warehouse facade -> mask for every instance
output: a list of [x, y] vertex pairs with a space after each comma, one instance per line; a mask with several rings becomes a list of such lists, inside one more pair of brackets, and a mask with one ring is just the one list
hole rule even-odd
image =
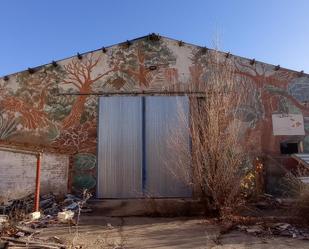
[[[45, 157], [50, 159], [44, 161], [42, 171], [44, 175], [42, 182], [43, 191], [78, 191], [84, 188], [92, 189], [98, 198], [137, 198], [146, 196], [163, 197], [187, 197], [192, 195], [192, 190], [164, 171], [165, 164], [159, 160], [162, 153], [174, 153], [163, 147], [164, 139], [168, 133], [166, 122], [177, 126], [174, 115], [177, 101], [181, 101], [186, 109], [189, 105], [188, 98], [182, 93], [198, 91], [199, 87], [207, 82], [207, 57], [216, 51], [153, 34], [141, 38], [82, 54], [0, 78], [0, 145], [4, 148], [35, 151], [42, 150]], [[294, 163], [288, 154], [304, 151], [309, 153], [309, 75], [218, 51], [222, 61], [228, 61], [234, 65], [237, 74], [241, 77], [245, 77], [252, 90], [250, 103], [242, 107], [245, 144], [249, 151], [269, 156], [277, 163], [288, 167]], [[15, 190], [14, 180], [23, 175], [22, 181], [27, 190], [32, 188], [34, 173], [26, 177], [22, 172], [29, 172], [31, 158], [8, 151], [0, 151], [1, 189]], [[154, 96], [172, 92], [166, 96]]]

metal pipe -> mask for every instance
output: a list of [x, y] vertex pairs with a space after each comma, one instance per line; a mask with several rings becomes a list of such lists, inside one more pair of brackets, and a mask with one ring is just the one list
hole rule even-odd
[[17, 149], [8, 147], [4, 147], [0, 146], [0, 151], [6, 151], [14, 153], [19, 153], [33, 155], [38, 155], [39, 152], [35, 151], [30, 151], [21, 149]]
[[41, 158], [42, 154], [40, 153], [38, 153], [37, 155], [37, 159], [36, 176], [35, 195], [34, 206], [34, 210], [35, 212], [39, 211], [39, 207], [40, 191], [40, 183], [41, 167]]
[[139, 91], [123, 92], [119, 91], [117, 92], [103, 92], [83, 93], [60, 93], [56, 95], [61, 96], [73, 96], [86, 95], [84, 96], [93, 95], [105, 96], [118, 95], [127, 95], [131, 96], [140, 95], [155, 95], [159, 96], [170, 95], [172, 96], [177, 95], [205, 95], [209, 94], [209, 93], [201, 91], [174, 91], [176, 92], [170, 91]]

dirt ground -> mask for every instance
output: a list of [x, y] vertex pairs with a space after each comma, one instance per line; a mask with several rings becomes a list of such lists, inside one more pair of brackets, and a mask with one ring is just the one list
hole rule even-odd
[[58, 226], [46, 228], [40, 233], [40, 237], [47, 237], [56, 236], [61, 240], [70, 243], [74, 242], [74, 245], [80, 245], [80, 248], [96, 249], [103, 248], [135, 248], [139, 249], [150, 248], [158, 248], [162, 249], [169, 248], [176, 248], [183, 249], [188, 248], [237, 249], [253, 248], [254, 249], [266, 249], [278, 248], [282, 249], [289, 248], [309, 248], [309, 241], [285, 237], [259, 237], [235, 230], [220, 236], [219, 226], [215, 225], [211, 225], [201, 218], [159, 218], [137, 217], [122, 217], [83, 216], [78, 227], [78, 236], [76, 231], [76, 227], [62, 226]]

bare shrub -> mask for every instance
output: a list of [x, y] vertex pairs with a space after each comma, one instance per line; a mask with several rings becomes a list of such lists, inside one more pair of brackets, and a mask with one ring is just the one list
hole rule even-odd
[[[179, 129], [174, 129], [168, 143], [177, 151], [169, 160], [169, 164], [173, 164], [177, 169], [176, 175], [181, 175], [183, 180], [194, 188], [194, 193], [198, 192], [205, 202], [205, 207], [207, 210], [212, 209], [220, 216], [225, 216], [231, 213], [235, 206], [243, 204], [244, 200], [244, 196], [243, 191], [248, 184], [248, 172], [252, 169], [249, 157], [249, 153], [243, 145], [242, 140], [242, 135], [246, 127], [242, 121], [242, 108], [245, 104], [248, 98], [248, 92], [250, 92], [250, 86], [245, 79], [236, 74], [233, 65], [215, 50], [207, 52], [207, 60], [205, 78], [204, 83], [198, 86], [198, 95], [196, 92], [196, 86], [194, 86], [194, 95], [190, 95], [189, 101], [190, 103], [189, 118], [184, 107], [180, 104], [178, 109], [180, 122]], [[188, 150], [188, 136], [184, 129], [188, 130], [191, 141], [191, 145]]]
[[79, 233], [79, 226], [81, 214], [82, 209], [90, 198], [91, 198], [92, 195], [88, 189], [84, 189], [82, 192], [82, 196], [81, 200], [77, 202], [78, 206], [76, 221], [75, 226], [75, 232], [72, 241], [71, 245], [74, 249], [75, 244], [76, 246], [76, 242], [78, 239], [80, 234]]
[[306, 222], [309, 222], [309, 184], [307, 183], [302, 182], [300, 177], [302, 177], [306, 175], [308, 175], [308, 170], [303, 170], [299, 168], [295, 172], [291, 173], [292, 172], [288, 173], [287, 174], [284, 180], [286, 189], [288, 190], [288, 196], [294, 198], [292, 206], [292, 210], [294, 214], [294, 215], [298, 216]]
[[309, 222], [309, 185], [303, 184], [302, 183], [302, 188], [301, 186], [299, 194], [297, 197], [296, 201], [294, 205], [295, 211], [296, 209], [296, 214], [306, 221], [307, 222]]

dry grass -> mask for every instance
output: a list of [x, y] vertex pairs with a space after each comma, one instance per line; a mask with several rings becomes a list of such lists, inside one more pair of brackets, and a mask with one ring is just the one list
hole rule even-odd
[[287, 194], [293, 198], [294, 198], [294, 203], [293, 201], [292, 209], [293, 213], [299, 217], [305, 222], [309, 222], [309, 184], [306, 184], [301, 181], [298, 177], [304, 176], [304, 172], [302, 170], [298, 170], [294, 173], [288, 173], [285, 178], [285, 183], [287, 190], [288, 188], [288, 192]]
[[[79, 226], [81, 214], [81, 211], [83, 207], [86, 203], [91, 197], [92, 195], [88, 189], [84, 189], [82, 193], [82, 197], [80, 201], [78, 201], [78, 208], [76, 220], [75, 227], [74, 235], [71, 243], [70, 248], [76, 248], [77, 241], [80, 235], [79, 232]], [[71, 228], [70, 226], [70, 230], [71, 232]]]

